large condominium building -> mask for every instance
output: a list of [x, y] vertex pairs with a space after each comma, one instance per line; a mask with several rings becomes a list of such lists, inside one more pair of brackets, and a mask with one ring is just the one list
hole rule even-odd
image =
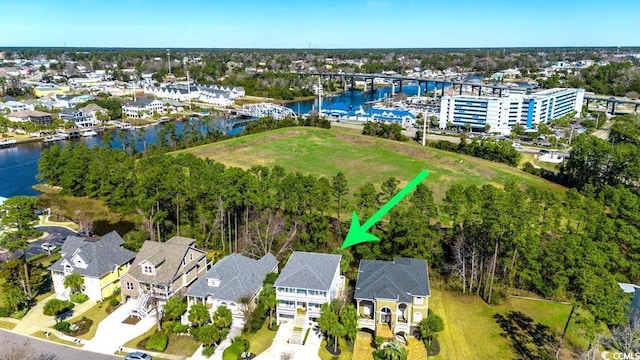
[[541, 123], [546, 123], [575, 111], [579, 116], [584, 96], [584, 89], [566, 89], [556, 88], [536, 92], [531, 94], [511, 94], [506, 97], [472, 96], [463, 95], [457, 96], [444, 96], [441, 101], [441, 109], [439, 123], [439, 128], [445, 128], [450, 124], [463, 127], [468, 124], [474, 129], [484, 129], [488, 124], [490, 132], [509, 134], [512, 126], [519, 124], [531, 129]]

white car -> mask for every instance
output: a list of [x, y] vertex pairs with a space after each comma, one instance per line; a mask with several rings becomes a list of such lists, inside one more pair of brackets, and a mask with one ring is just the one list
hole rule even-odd
[[40, 246], [42, 250], [48, 251], [50, 252], [55, 250], [56, 248], [56, 246], [52, 244], [47, 242], [48, 243], [44, 243]]

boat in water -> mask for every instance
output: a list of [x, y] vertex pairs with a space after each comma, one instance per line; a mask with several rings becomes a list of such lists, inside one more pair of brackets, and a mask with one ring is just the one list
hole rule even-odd
[[98, 134], [97, 132], [92, 130], [89, 130], [82, 133], [83, 138], [84, 137], [90, 137], [97, 136]]
[[0, 148], [6, 147], [10, 147], [16, 145], [17, 141], [13, 139], [0, 139]]
[[66, 136], [62, 135], [52, 135], [44, 138], [42, 141], [46, 143], [59, 141], [66, 140], [67, 138]]

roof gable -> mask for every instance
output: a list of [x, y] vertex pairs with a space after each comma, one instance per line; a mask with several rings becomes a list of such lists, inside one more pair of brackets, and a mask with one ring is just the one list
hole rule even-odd
[[277, 287], [288, 287], [329, 291], [334, 275], [339, 270], [341, 255], [300, 252], [294, 251], [274, 285]]
[[430, 288], [428, 276], [427, 264], [425, 260], [412, 258], [396, 258], [393, 262], [376, 260], [361, 260], [359, 268], [359, 276], [356, 283], [354, 298], [359, 299], [393, 299], [404, 302], [411, 302], [413, 296], [430, 296]]

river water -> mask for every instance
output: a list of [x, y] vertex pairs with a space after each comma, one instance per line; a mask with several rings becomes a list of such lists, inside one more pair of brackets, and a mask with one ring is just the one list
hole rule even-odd
[[[9, 197], [19, 195], [38, 195], [31, 187], [39, 182], [37, 178], [38, 170], [38, 163], [42, 150], [53, 145], [40, 142], [20, 144], [14, 147], [0, 149], [0, 197]], [[335, 103], [341, 102], [356, 108], [361, 105], [366, 106], [367, 102], [391, 96], [392, 88], [378, 88], [375, 92], [347, 91], [336, 96], [323, 98], [323, 108]], [[151, 144], [158, 140], [157, 133], [165, 124], [145, 127], [144, 141], [136, 141], [136, 147], [140, 150], [147, 144]], [[318, 99], [287, 104], [287, 106], [298, 113], [304, 114], [318, 107]], [[89, 146], [102, 146], [102, 135], [74, 140], [84, 142]], [[418, 91], [418, 84], [403, 84], [403, 92], [409, 96], [416, 95]], [[123, 147], [113, 131], [111, 147]], [[184, 123], [175, 122], [179, 134], [182, 130]], [[131, 130], [131, 134], [137, 139], [136, 130]], [[433, 89], [433, 84], [430, 84], [429, 91]], [[424, 86], [422, 86], [421, 93], [425, 92]]]

